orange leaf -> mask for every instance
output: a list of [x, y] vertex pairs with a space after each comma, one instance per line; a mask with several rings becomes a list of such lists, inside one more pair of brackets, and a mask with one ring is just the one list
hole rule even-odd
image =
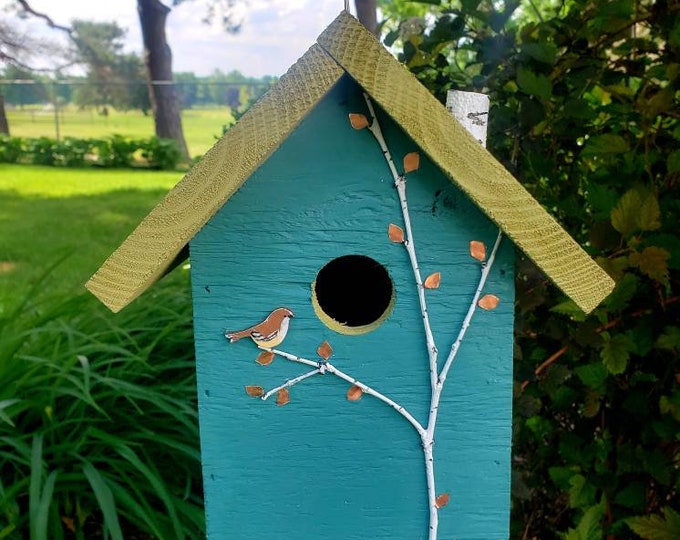
[[348, 390], [347, 395], [347, 399], [350, 401], [356, 401], [360, 400], [363, 394], [363, 393], [362, 389], [358, 386], [354, 385]]
[[450, 499], [450, 495], [447, 493], [443, 493], [436, 497], [435, 501], [435, 505], [437, 509], [444, 507], [449, 503]]
[[258, 356], [256, 360], [257, 363], [261, 365], [267, 365], [271, 364], [274, 358], [274, 353], [273, 353], [269, 351], [262, 351]]
[[356, 130], [360, 130], [365, 128], [369, 126], [369, 123], [367, 118], [365, 115], [357, 113], [350, 113], [349, 116], [351, 126]]
[[477, 260], [481, 262], [485, 261], [486, 257], [486, 245], [482, 242], [474, 240], [470, 242], [470, 255]]
[[487, 294], [478, 301], [478, 305], [483, 309], [488, 310], [492, 310], [496, 308], [501, 300], [496, 296], [491, 294]]
[[264, 389], [260, 386], [245, 386], [245, 390], [248, 395], [252, 397], [261, 397], [264, 393]]
[[70, 517], [66, 516], [61, 516], [61, 519], [65, 526], [70, 532], [75, 533], [77, 532], [74, 519]]
[[325, 360], [329, 359], [333, 353], [333, 350], [330, 344], [326, 341], [325, 341], [319, 345], [317, 349], [317, 354]]
[[404, 243], [404, 233], [402, 229], [398, 226], [394, 224], [389, 224], [388, 232], [388, 236], [391, 241], [397, 243]]
[[404, 156], [403, 160], [404, 174], [417, 170], [419, 167], [419, 154], [416, 152], [412, 152]]
[[435, 289], [439, 287], [441, 280], [441, 276], [440, 272], [435, 272], [427, 277], [424, 282], [423, 286], [428, 289]]
[[276, 399], [277, 406], [282, 406], [290, 402], [290, 397], [289, 392], [285, 387], [277, 392], [277, 401]]

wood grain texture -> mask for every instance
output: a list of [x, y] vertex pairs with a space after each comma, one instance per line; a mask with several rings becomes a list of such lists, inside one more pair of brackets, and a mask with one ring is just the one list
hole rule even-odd
[[143, 292], [160, 277], [191, 238], [238, 188], [271, 154], [340, 77], [343, 71], [316, 44], [295, 64], [267, 94], [244, 115], [187, 174], [151, 212], [87, 283], [86, 287], [114, 312], [121, 309]]
[[457, 122], [452, 119], [446, 110], [359, 22], [345, 11], [319, 36], [318, 42], [413, 139], [444, 172], [544, 271], [546, 275], [586, 312], [592, 311], [613, 289], [614, 282], [541, 206], [508, 171]]
[[[223, 331], [248, 326], [282, 304], [296, 313], [282, 349], [314, 360], [318, 346], [326, 339], [335, 350], [331, 360], [338, 368], [388, 394], [425, 422], [429, 400], [428, 358], [412, 271], [404, 247], [387, 239], [387, 224], [401, 222], [401, 211], [385, 161], [370, 133], [353, 131], [347, 117], [363, 104], [360, 88], [344, 78], [193, 239], [191, 249], [199, 402], [208, 534], [210, 540], [257, 537], [289, 539], [427, 539], [428, 510], [422, 450], [415, 430], [398, 414], [368, 395], [353, 403], [345, 398], [350, 385], [330, 375], [315, 376], [290, 389], [290, 404], [280, 407], [245, 394], [247, 384], [271, 388], [308, 370], [277, 357], [269, 367], [256, 364], [257, 350], [250, 342], [227, 343]], [[477, 313], [444, 390], [435, 446], [437, 488], [452, 495], [450, 503], [440, 511], [440, 539], [502, 540], [508, 539], [512, 378], [513, 248], [509, 241], [503, 244], [486, 290], [502, 299], [496, 311]], [[424, 273], [441, 272], [440, 288], [427, 293], [432, 324], [443, 362], [465, 315], [479, 277], [480, 264], [469, 256], [469, 240], [481, 240], [491, 246], [497, 229], [427, 158], [422, 159], [420, 169], [409, 177], [407, 189], [420, 261]], [[397, 294], [392, 314], [377, 330], [361, 336], [340, 335], [326, 327], [313, 313], [310, 287], [319, 270], [332, 259], [347, 254], [368, 255], [387, 267]], [[391, 150], [398, 158], [417, 148], [416, 144], [385, 115], [378, 111]]]

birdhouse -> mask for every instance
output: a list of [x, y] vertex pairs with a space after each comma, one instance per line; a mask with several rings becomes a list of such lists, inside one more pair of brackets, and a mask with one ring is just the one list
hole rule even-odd
[[513, 253], [518, 248], [587, 313], [611, 291], [614, 283], [521, 185], [353, 18], [344, 11], [280, 80], [184, 177], [91, 278], [87, 287], [115, 312], [149, 288], [185, 249], [190, 247], [200, 428], [208, 538], [214, 540], [257, 537], [281, 539], [508, 539], [509, 522], [513, 332]]

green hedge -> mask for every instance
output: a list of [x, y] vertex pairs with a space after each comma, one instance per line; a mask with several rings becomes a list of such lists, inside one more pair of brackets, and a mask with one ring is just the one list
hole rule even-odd
[[114, 134], [105, 138], [82, 138], [68, 137], [58, 140], [45, 137], [33, 138], [15, 137], [0, 135], [0, 162], [53, 166], [74, 167], [94, 166], [119, 168], [145, 166], [153, 169], [174, 170], [183, 159], [175, 141], [154, 136], [141, 139], [133, 139]]
[[587, 318], [551, 284], [532, 262], [521, 258], [518, 267], [516, 318], [512, 538], [586, 540], [642, 538], [649, 540], [680, 539], [680, 238], [680, 12], [676, 3], [646, 0], [572, 0], [545, 2], [428, 0], [433, 15], [419, 19], [409, 18], [386, 35], [386, 42], [399, 51], [401, 60], [442, 101], [449, 89], [483, 91], [491, 97], [488, 149], [504, 164], [618, 283], [612, 295]]

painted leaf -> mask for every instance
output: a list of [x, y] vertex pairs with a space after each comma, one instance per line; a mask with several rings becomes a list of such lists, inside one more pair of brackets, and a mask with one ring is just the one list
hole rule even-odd
[[435, 272], [427, 277], [424, 282], [423, 286], [428, 289], [435, 289], [439, 287], [441, 280], [441, 276], [440, 272]]
[[248, 395], [252, 397], [261, 397], [264, 393], [264, 389], [260, 386], [245, 386], [245, 390]]
[[404, 243], [404, 233], [402, 229], [398, 226], [394, 224], [390, 224], [388, 230], [388, 234], [389, 238], [392, 242], [399, 243]]
[[274, 353], [273, 353], [269, 351], [262, 351], [258, 356], [256, 360], [257, 363], [261, 365], [267, 365], [271, 364], [274, 358]]
[[403, 163], [404, 173], [405, 174], [418, 170], [419, 166], [419, 162], [420, 158], [418, 152], [412, 152], [405, 155], [403, 159]]
[[349, 113], [349, 117], [351, 125], [354, 129], [359, 130], [363, 129], [369, 126], [369, 123], [367, 118], [365, 115], [357, 113]]
[[356, 401], [360, 400], [363, 394], [363, 393], [362, 389], [358, 386], [354, 385], [348, 390], [347, 395], [347, 399], [350, 401]]
[[483, 263], [486, 259], [486, 247], [484, 243], [480, 241], [474, 240], [470, 242], [470, 255], [475, 259]]
[[449, 502], [450, 500], [450, 495], [447, 493], [443, 493], [436, 497], [435, 501], [435, 505], [437, 509], [445, 507]]
[[491, 294], [487, 294], [481, 298], [478, 302], [478, 306], [486, 310], [492, 310], [496, 308], [501, 300], [496, 296]]
[[325, 360], [327, 360], [333, 355], [333, 350], [330, 344], [326, 340], [318, 346], [317, 351], [318, 355]]
[[276, 399], [277, 406], [282, 406], [290, 402], [290, 397], [289, 392], [285, 387], [277, 392], [277, 401]]

